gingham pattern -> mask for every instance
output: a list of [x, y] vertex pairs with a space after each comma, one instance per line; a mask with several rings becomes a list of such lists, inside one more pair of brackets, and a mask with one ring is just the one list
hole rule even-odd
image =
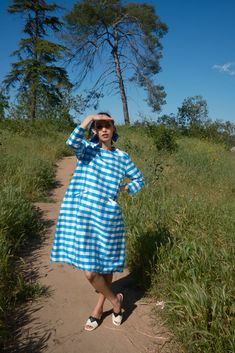
[[73, 265], [82, 270], [90, 271], [99, 273], [122, 272], [123, 270], [125, 255], [125, 248], [124, 225], [121, 209], [117, 201], [117, 195], [122, 181], [125, 176], [132, 180], [127, 184], [129, 194], [132, 195], [141, 189], [144, 184], [144, 179], [140, 172], [132, 162], [128, 154], [114, 147], [110, 151], [100, 148], [98, 143], [94, 143], [84, 139], [85, 129], [78, 126], [72, 133], [66, 143], [72, 148], [77, 157], [77, 164], [72, 178], [64, 197], [60, 210], [51, 255], [51, 261], [58, 262], [64, 262]]

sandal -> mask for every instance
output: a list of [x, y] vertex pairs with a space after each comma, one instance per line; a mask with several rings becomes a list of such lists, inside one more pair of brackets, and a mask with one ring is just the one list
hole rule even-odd
[[[113, 310], [112, 315], [112, 321], [114, 325], [119, 326], [121, 325], [123, 317], [123, 312], [122, 307], [119, 313], [115, 313]], [[118, 294], [120, 298], [121, 305], [122, 305], [123, 299], [123, 295], [122, 293], [118, 293]]]
[[[87, 331], [92, 331], [96, 329], [100, 324], [101, 323], [101, 319], [96, 318], [92, 316], [90, 316], [87, 321], [84, 328]], [[89, 329], [88, 327], [89, 325]]]

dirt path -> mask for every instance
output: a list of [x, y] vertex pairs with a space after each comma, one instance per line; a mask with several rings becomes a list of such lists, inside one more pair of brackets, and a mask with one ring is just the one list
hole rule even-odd
[[177, 353], [176, 349], [171, 336], [156, 318], [151, 312], [155, 304], [147, 302], [136, 288], [127, 272], [121, 275], [114, 275], [114, 289], [117, 288], [124, 293], [124, 302], [125, 314], [123, 324], [119, 327], [114, 327], [111, 321], [110, 303], [105, 304], [105, 317], [101, 326], [93, 332], [86, 332], [83, 327], [97, 299], [97, 295], [84, 277], [82, 272], [68, 265], [51, 263], [49, 259], [55, 226], [60, 204], [72, 174], [76, 162], [74, 157], [66, 157], [58, 163], [57, 179], [60, 186], [54, 190], [53, 195], [54, 203], [41, 203], [36, 205], [42, 210], [45, 219], [53, 221], [45, 241], [40, 248], [34, 251], [26, 265], [39, 271], [39, 280], [42, 285], [48, 287], [50, 295], [29, 303], [25, 311], [25, 319], [21, 321], [20, 344], [16, 352], [45, 353], [85, 353], [89, 352], [96, 353], [138, 353], [149, 352]]

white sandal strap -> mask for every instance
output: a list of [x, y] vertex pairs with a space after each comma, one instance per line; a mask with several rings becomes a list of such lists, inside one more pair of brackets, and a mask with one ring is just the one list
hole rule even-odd
[[[89, 317], [85, 325], [85, 330], [90, 331], [91, 331], [98, 327], [98, 325], [99, 325], [97, 320], [96, 320], [91, 317]], [[90, 326], [92, 328], [87, 329], [89, 328], [86, 328], [86, 326]], [[92, 319], [94, 320], [91, 320]]]
[[116, 315], [113, 313], [112, 314], [112, 321], [114, 325], [119, 326], [121, 325], [123, 317], [122, 312], [120, 313], [122, 314]]

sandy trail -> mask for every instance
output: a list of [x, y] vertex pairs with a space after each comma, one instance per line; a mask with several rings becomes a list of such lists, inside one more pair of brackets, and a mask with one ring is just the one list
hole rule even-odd
[[43, 212], [44, 218], [54, 224], [49, 228], [47, 238], [40, 247], [34, 251], [26, 261], [26, 266], [38, 271], [40, 283], [48, 288], [50, 295], [31, 302], [23, 309], [24, 313], [21, 317], [21, 327], [18, 335], [20, 343], [17, 348], [17, 353], [38, 353], [42, 352], [49, 353], [85, 353], [90, 352], [115, 353], [172, 352], [178, 352], [172, 337], [161, 322], [151, 313], [155, 304], [146, 301], [135, 287], [130, 275], [126, 272], [114, 276], [114, 289], [122, 291], [124, 295], [124, 304], [125, 312], [123, 324], [119, 327], [112, 326], [111, 317], [111, 307], [108, 301], [105, 305], [104, 319], [100, 327], [92, 332], [86, 332], [83, 327], [97, 300], [97, 294], [85, 278], [82, 272], [66, 264], [50, 263], [49, 259], [56, 222], [61, 202], [75, 166], [76, 161], [75, 157], [67, 157], [58, 162], [57, 179], [60, 185], [53, 192], [54, 203], [40, 203], [36, 204]]

